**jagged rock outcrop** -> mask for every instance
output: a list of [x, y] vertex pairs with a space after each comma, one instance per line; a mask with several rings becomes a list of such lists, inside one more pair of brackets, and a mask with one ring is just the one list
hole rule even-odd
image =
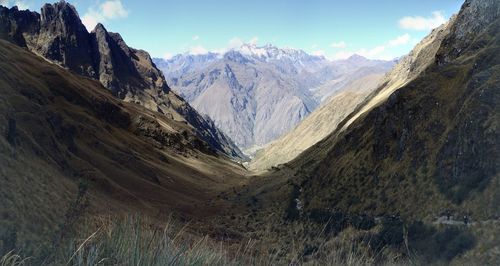
[[456, 23], [450, 29], [451, 33], [443, 40], [443, 44], [436, 56], [436, 62], [441, 65], [447, 63], [461, 55], [464, 50], [471, 44], [475, 36], [484, 29], [484, 26], [498, 19], [500, 15], [500, 6], [497, 0], [484, 0], [480, 1], [470, 0], [466, 0], [464, 3], [460, 13], [456, 19]]
[[22, 11], [14, 7], [10, 9], [0, 6], [0, 37], [15, 43], [49, 60], [78, 74], [98, 80], [117, 97], [126, 101], [137, 103], [151, 110], [156, 111], [188, 123], [194, 127], [200, 137], [216, 150], [235, 157], [243, 157], [239, 150], [230, 139], [217, 129], [209, 119], [202, 117], [186, 102], [170, 90], [162, 73], [158, 70], [147, 52], [129, 47], [118, 33], [112, 33], [107, 31], [102, 24], [98, 24], [91, 33], [87, 32], [74, 7], [64, 1], [53, 4], [45, 4], [42, 8], [40, 14], [26, 10]]

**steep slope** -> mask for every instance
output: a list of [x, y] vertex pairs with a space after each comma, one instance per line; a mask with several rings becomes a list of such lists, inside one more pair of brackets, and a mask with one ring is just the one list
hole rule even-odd
[[353, 213], [363, 213], [373, 215], [400, 214], [407, 219], [423, 219], [428, 221], [448, 210], [457, 215], [467, 215], [477, 219], [493, 219], [500, 215], [499, 203], [500, 198], [499, 153], [500, 87], [500, 2], [488, 0], [471, 0], [464, 3], [460, 12], [443, 30], [444, 35], [433, 46], [419, 50], [434, 51], [434, 55], [426, 52], [425, 63], [415, 75], [400, 88], [386, 97], [387, 91], [381, 88], [371, 99], [382, 99], [362, 113], [316, 145], [307, 150], [280, 171], [274, 173], [274, 178], [294, 176], [291, 180], [300, 190], [299, 197], [305, 213], [314, 210], [340, 210]]
[[74, 74], [41, 58], [9, 42], [0, 39], [0, 199], [0, 213], [0, 252], [7, 252], [15, 248], [29, 254], [38, 254], [49, 251], [43, 249], [42, 244], [47, 241], [57, 241], [57, 235], [65, 233], [65, 226], [82, 213], [139, 212], [163, 219], [167, 214], [177, 212], [185, 218], [194, 219], [214, 215], [223, 210], [216, 198], [218, 193], [238, 184], [245, 173], [243, 168], [224, 157], [213, 154], [210, 147], [198, 137], [195, 129], [189, 125], [138, 105], [124, 102], [116, 98], [97, 81]]
[[[332, 247], [357, 243], [374, 252], [377, 256], [395, 258], [392, 250], [418, 264], [444, 264], [461, 265], [468, 264], [495, 265], [499, 263], [498, 252], [500, 205], [500, 136], [499, 132], [500, 108], [500, 2], [491, 0], [467, 0], [458, 14], [448, 24], [430, 34], [428, 45], [416, 45], [420, 60], [407, 57], [408, 69], [399, 64], [401, 87], [381, 86], [328, 136], [302, 153], [295, 159], [249, 181], [248, 185], [236, 192], [235, 199], [252, 206], [252, 215], [243, 216], [256, 235], [270, 244], [283, 241], [274, 247], [294, 255], [294, 250], [302, 251], [306, 261], [313, 260]], [[295, 243], [296, 239], [303, 239], [303, 243]]]
[[267, 169], [273, 166], [285, 163], [291, 160], [305, 150], [318, 142], [334, 131], [337, 125], [342, 121], [376, 88], [383, 76], [382, 74], [372, 74], [345, 85], [341, 92], [335, 94], [329, 99], [323, 105], [313, 112], [296, 127], [292, 131], [258, 151], [255, 156], [249, 164], [249, 168], [253, 170], [260, 171]]
[[192, 104], [200, 112], [212, 118], [218, 126], [242, 148], [248, 148], [265, 144], [288, 132], [311, 112], [316, 109], [322, 100], [337, 92], [356, 79], [372, 74], [385, 72], [392, 66], [392, 62], [370, 60], [357, 56], [344, 60], [332, 62], [322, 57], [309, 55], [303, 51], [287, 48], [281, 49], [271, 45], [260, 46], [246, 44], [221, 54], [211, 53], [200, 55], [185, 54], [176, 56], [169, 60], [155, 59], [156, 63], [165, 74], [173, 88]]
[[78, 74], [98, 80], [117, 97], [126, 101], [137, 103], [151, 110], [167, 114], [178, 120], [186, 121], [196, 129], [198, 136], [211, 145], [213, 149], [234, 157], [243, 156], [233, 142], [219, 131], [210, 120], [202, 117], [186, 102], [169, 89], [163, 75], [156, 67], [147, 52], [128, 47], [119, 34], [107, 32], [103, 25], [98, 24], [92, 32], [88, 33], [81, 21], [74, 7], [64, 1], [53, 4], [47, 4], [42, 7], [40, 14], [28, 11], [20, 11], [15, 7], [10, 9], [0, 6], [0, 37], [13, 42], [55, 63], [71, 70]]
[[360, 116], [384, 101], [395, 91], [403, 86], [416, 77], [430, 65], [434, 62], [436, 53], [439, 48], [444, 37], [449, 34], [450, 26], [455, 21], [453, 16], [448, 22], [431, 31], [432, 32], [416, 45], [409, 54], [403, 57], [398, 63], [385, 77], [381, 82], [382, 85], [378, 88], [372, 94], [363, 105], [361, 105], [343, 125], [343, 129], [344, 129]]
[[[336, 96], [316, 112], [293, 131], [266, 147], [256, 155], [250, 164], [250, 168], [257, 170], [263, 170], [272, 166], [290, 161], [303, 151], [321, 140], [334, 131], [341, 132], [360, 116], [386, 100], [395, 91], [416, 77], [432, 63], [443, 39], [449, 33], [449, 29], [454, 20], [452, 17], [448, 22], [435, 29], [412, 49], [410, 53], [399, 60], [398, 64], [374, 85], [368, 86], [358, 94], [354, 95], [347, 91]], [[348, 77], [356, 83], [356, 79], [364, 74], [353, 74]], [[363, 68], [357, 72], [366, 73], [371, 73], [369, 69]], [[351, 60], [364, 60], [360, 57]]]

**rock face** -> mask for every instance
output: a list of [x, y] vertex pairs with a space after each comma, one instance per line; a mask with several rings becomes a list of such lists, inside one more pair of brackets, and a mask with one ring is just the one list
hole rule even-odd
[[63, 1], [54, 4], [45, 4], [42, 8], [40, 14], [28, 11], [20, 11], [15, 7], [10, 9], [0, 6], [0, 37], [15, 43], [49, 60], [78, 74], [98, 80], [117, 97], [128, 102], [132, 102], [142, 105], [151, 110], [156, 111], [186, 122], [193, 126], [200, 137], [216, 150], [235, 157], [242, 157], [241, 153], [228, 137], [218, 130], [211, 121], [201, 116], [187, 103], [170, 90], [162, 73], [156, 67], [147, 52], [128, 47], [119, 34], [108, 32], [101, 23], [89, 34], [82, 23], [74, 7]]
[[169, 60], [155, 59], [156, 63], [165, 74], [173, 88], [195, 107], [199, 112], [207, 115], [229, 136], [242, 148], [248, 148], [265, 144], [288, 132], [318, 107], [321, 102], [342, 89], [354, 80], [368, 75], [384, 73], [392, 66], [393, 62], [370, 60], [356, 55], [348, 59], [332, 62], [322, 57], [309, 55], [303, 51], [288, 48], [282, 49], [269, 45], [259, 47], [252, 44], [246, 44], [221, 54], [211, 53], [200, 55], [181, 54]]
[[[305, 212], [317, 209], [332, 209], [376, 215], [400, 213], [405, 218], [430, 220], [441, 211], [449, 209], [480, 219], [494, 219], [500, 215], [499, 201], [500, 197], [499, 153], [500, 89], [500, 2], [483, 0], [466, 1], [458, 15], [447, 24], [432, 32], [412, 53], [417, 58], [406, 58], [388, 77], [387, 85], [376, 91], [357, 114], [343, 121], [336, 131], [303, 153], [274, 175], [296, 176], [290, 180], [302, 189], [300, 197]], [[394, 89], [391, 84], [402, 84]]]

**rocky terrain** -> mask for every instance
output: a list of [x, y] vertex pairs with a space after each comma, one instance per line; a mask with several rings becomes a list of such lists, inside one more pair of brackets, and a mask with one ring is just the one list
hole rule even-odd
[[356, 80], [372, 74], [383, 74], [391, 68], [394, 62], [371, 60], [356, 55], [346, 60], [330, 61], [323, 57], [310, 55], [301, 50], [287, 48], [281, 49], [271, 45], [259, 46], [244, 43], [241, 47], [233, 49], [222, 54], [212, 53], [198, 55], [182, 54], [175, 56], [170, 60], [156, 59], [154, 61], [164, 73], [172, 87], [176, 91], [196, 108], [199, 112], [208, 116], [243, 149], [264, 145], [291, 130], [330, 96], [341, 91], [348, 85]]
[[126, 101], [139, 104], [153, 111], [160, 112], [180, 121], [185, 121], [195, 128], [198, 135], [216, 150], [233, 157], [242, 157], [241, 153], [231, 140], [218, 130], [212, 121], [199, 115], [189, 104], [170, 90], [163, 75], [156, 67], [147, 52], [128, 47], [119, 34], [109, 32], [99, 23], [91, 33], [87, 32], [74, 7], [64, 1], [53, 4], [47, 4], [43, 6], [40, 13], [19, 10], [15, 7], [9, 9], [5, 7], [0, 7], [0, 38], [13, 42], [49, 60], [78, 74], [98, 80], [117, 97]]

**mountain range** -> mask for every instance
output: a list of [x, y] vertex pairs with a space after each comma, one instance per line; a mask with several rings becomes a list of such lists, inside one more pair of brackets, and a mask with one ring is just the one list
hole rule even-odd
[[[257, 209], [269, 207], [257, 216], [270, 215], [282, 211], [285, 222], [274, 224], [271, 230], [277, 234], [286, 234], [285, 225], [305, 221], [304, 236], [314, 236], [322, 228], [334, 235], [353, 227], [367, 230], [381, 221], [383, 235], [368, 235], [372, 246], [400, 245], [403, 249], [411, 249], [430, 260], [440, 260], [446, 264], [458, 257], [470, 264], [495, 264], [499, 258], [490, 252], [498, 242], [484, 239], [498, 237], [498, 219], [500, 215], [499, 134], [500, 109], [498, 103], [500, 99], [500, 2], [489, 0], [466, 0], [457, 16], [452, 17], [447, 23], [435, 29], [398, 63], [375, 90], [325, 137], [289, 162], [273, 168], [260, 180], [256, 179], [250, 189]], [[462, 233], [445, 221], [451, 217], [464, 218], [456, 224], [467, 225]], [[476, 220], [472, 228], [468, 228], [470, 218]], [[320, 246], [311, 241], [309, 245]], [[440, 245], [439, 252], [434, 249]]]
[[[236, 257], [235, 264], [312, 265], [376, 264], [499, 265], [500, 228], [500, 122], [500, 2], [496, 0], [466, 0], [458, 13], [423, 39], [387, 73], [379, 67], [396, 62], [370, 61], [357, 56], [336, 63], [295, 50], [247, 45], [219, 54], [177, 55], [168, 67], [177, 78], [162, 75], [166, 62], [154, 63], [146, 52], [128, 47], [118, 34], [110, 33], [100, 24], [90, 33], [84, 29], [74, 7], [64, 1], [44, 5], [40, 13], [0, 7], [0, 253], [2, 262], [18, 261], [22, 257], [37, 265], [92, 264], [99, 262], [118, 264], [205, 264], [220, 248], [220, 264], [228, 264], [229, 258]], [[279, 124], [271, 114], [276, 108], [280, 118], [304, 119], [289, 133], [266, 146], [245, 168], [239, 161], [243, 156], [238, 148], [212, 122], [174, 92], [176, 84], [185, 84], [187, 101], [203, 105], [206, 100], [223, 116], [221, 105], [231, 110], [225, 121], [242, 120], [252, 135], [241, 147], [266, 143], [272, 136], [255, 138], [256, 103], [270, 103], [260, 120]], [[125, 216], [148, 220], [117, 227], [108, 226]], [[181, 223], [183, 232], [169, 236], [167, 225], [173, 221]], [[183, 249], [207, 244], [207, 249], [188, 249], [197, 259], [185, 259]], [[88, 225], [91, 234], [81, 236]], [[297, 107], [291, 111], [282, 105]]]
[[172, 88], [189, 102], [197, 111], [210, 117], [221, 130], [234, 140], [240, 148], [245, 149], [262, 146], [288, 132], [313, 111], [327, 98], [341, 91], [353, 81], [372, 74], [383, 74], [393, 66], [393, 61], [371, 60], [355, 55], [345, 60], [331, 61], [321, 56], [310, 55], [301, 50], [289, 48], [279, 48], [272, 45], [258, 46], [254, 44], [244, 44], [239, 47], [220, 53], [210, 53], [198, 55], [186, 54], [179, 54], [168, 60], [154, 59], [155, 63], [163, 72]]

